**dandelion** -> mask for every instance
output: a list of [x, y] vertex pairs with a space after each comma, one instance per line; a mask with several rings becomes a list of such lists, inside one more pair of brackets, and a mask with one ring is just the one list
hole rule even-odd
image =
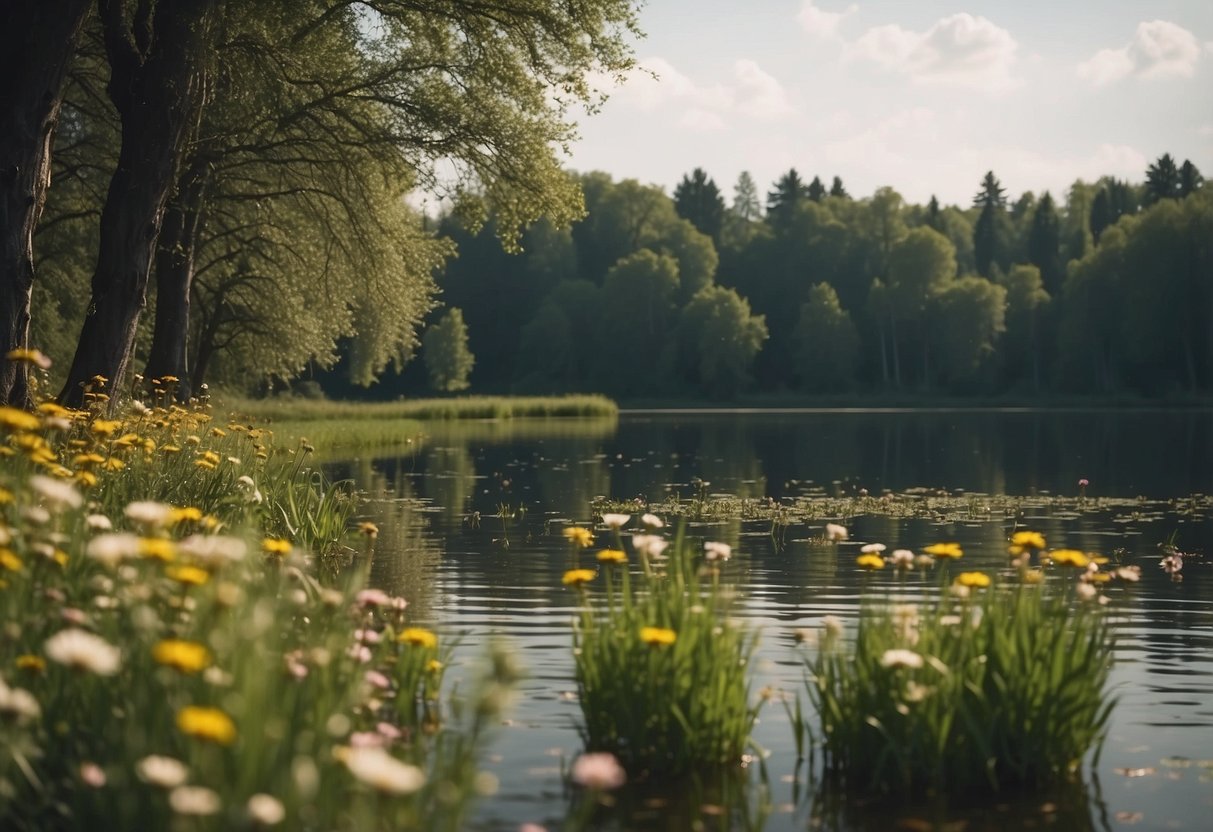
[[641, 520], [642, 524], [649, 529], [656, 530], [663, 528], [666, 524], [659, 517], [651, 513], [646, 513], [642, 515]]
[[83, 502], [82, 496], [69, 484], [41, 475], [32, 475], [29, 479], [30, 486], [50, 509], [56, 511], [79, 508]]
[[17, 348], [6, 352], [5, 358], [15, 363], [26, 363], [44, 370], [49, 369], [52, 364], [50, 358], [43, 354], [40, 350], [32, 348]]
[[219, 795], [211, 789], [203, 787], [182, 785], [172, 789], [169, 795], [169, 803], [174, 812], [182, 815], [201, 816], [212, 815], [220, 811], [222, 805]]
[[139, 538], [139, 554], [146, 558], [158, 560], [167, 563], [174, 561], [176, 557], [176, 546], [173, 541], [162, 538]]
[[165, 576], [174, 581], [187, 586], [200, 586], [206, 584], [211, 576], [207, 571], [199, 567], [183, 565], [181, 566], [171, 566], [165, 569]]
[[625, 564], [627, 560], [626, 554], [623, 550], [605, 549], [598, 552], [597, 557], [598, 562], [602, 563], [621, 564]]
[[640, 640], [645, 644], [652, 646], [668, 646], [675, 643], [677, 636], [676, 632], [672, 629], [647, 626], [640, 629]]
[[359, 533], [373, 540], [378, 537], [379, 529], [375, 523], [368, 521], [359, 522], [358, 531]]
[[593, 536], [590, 530], [580, 527], [568, 527], [563, 530], [564, 537], [574, 545], [583, 548], [588, 548], [593, 542]]
[[403, 630], [396, 639], [403, 643], [428, 649], [436, 648], [437, 644], [437, 636], [431, 631], [423, 628], [411, 627]]
[[211, 662], [211, 656], [209, 651], [203, 644], [181, 640], [170, 639], [158, 642], [153, 649], [153, 658], [159, 664], [170, 667], [187, 674], [196, 673], [206, 668]]
[[15, 665], [18, 670], [39, 674], [45, 671], [46, 667], [46, 661], [40, 656], [29, 654], [21, 654], [15, 660]]
[[35, 431], [41, 427], [41, 421], [35, 416], [21, 409], [4, 406], [0, 406], [0, 425], [11, 431]]
[[85, 522], [88, 529], [92, 531], [108, 531], [112, 530], [112, 523], [106, 515], [100, 514], [91, 514], [86, 517]]
[[175, 758], [157, 755], [150, 755], [139, 760], [136, 764], [135, 768], [137, 776], [146, 783], [162, 788], [171, 789], [183, 784], [188, 778], [189, 770], [186, 765]]
[[962, 572], [955, 578], [954, 583], [958, 585], [970, 588], [988, 588], [991, 584], [991, 579], [987, 574], [980, 572]]
[[102, 676], [111, 676], [118, 672], [121, 664], [121, 653], [119, 649], [111, 645], [99, 636], [77, 628], [70, 628], [61, 631], [50, 637], [44, 644], [44, 651], [49, 659], [79, 671], [87, 672]]
[[592, 570], [588, 569], [573, 569], [565, 572], [562, 578], [562, 583], [566, 586], [579, 587], [592, 580], [596, 577], [596, 573]]
[[878, 555], [874, 554], [862, 554], [857, 558], [856, 562], [859, 567], [868, 570], [876, 570], [883, 569], [885, 565], [884, 559]]
[[247, 545], [243, 539], [222, 535], [208, 535], [194, 534], [183, 539], [177, 545], [177, 551], [200, 565], [209, 569], [216, 569], [226, 564], [241, 561], [247, 554]]
[[284, 805], [276, 798], [266, 793], [259, 793], [250, 797], [246, 805], [247, 812], [252, 820], [259, 825], [272, 826], [281, 823], [285, 818], [286, 814]]
[[21, 723], [38, 719], [41, 714], [40, 706], [36, 698], [28, 691], [18, 688], [10, 688], [0, 678], [0, 717]]
[[937, 543], [926, 547], [922, 550], [927, 554], [938, 559], [956, 559], [962, 557], [963, 552], [959, 544], [952, 542], [946, 543]]
[[1058, 549], [1050, 552], [1049, 557], [1055, 565], [1069, 566], [1082, 569], [1086, 569], [1090, 562], [1090, 558], [1081, 551], [1072, 549]]
[[262, 542], [262, 550], [264, 554], [275, 556], [282, 556], [287, 554], [291, 551], [292, 545], [290, 541], [282, 538], [265, 538]]
[[705, 557], [707, 561], [726, 561], [730, 559], [732, 550], [728, 544], [720, 542], [709, 541], [704, 543]]
[[626, 773], [615, 756], [606, 752], [582, 754], [574, 763], [571, 770], [571, 777], [574, 782], [586, 788], [596, 791], [612, 790], [621, 787], [626, 781]]
[[845, 526], [837, 524], [827, 523], [824, 530], [824, 535], [826, 540], [832, 542], [844, 541], [848, 539], [848, 531]]
[[426, 672], [432, 674], [436, 674], [444, 668], [444, 664], [436, 659], [430, 659], [426, 665]]
[[22, 571], [24, 565], [21, 559], [8, 549], [0, 549], [0, 567], [11, 572], [17, 572]]
[[1044, 536], [1040, 533], [1035, 531], [1020, 531], [1013, 534], [1011, 538], [1010, 549], [1011, 553], [1015, 555], [1021, 554], [1025, 551], [1030, 549], [1035, 550], [1040, 550], [1045, 548], [1046, 544]]
[[913, 651], [902, 648], [896, 648], [883, 651], [880, 662], [884, 668], [901, 668], [918, 669], [924, 666], [923, 656]]
[[196, 507], [188, 506], [179, 508], [171, 508], [168, 519], [168, 525], [175, 525], [188, 522], [199, 522], [203, 515], [202, 510]]
[[227, 714], [216, 708], [196, 706], [188, 706], [177, 712], [176, 723], [178, 728], [184, 735], [222, 745], [229, 745], [235, 740], [237, 733], [235, 725]]
[[617, 513], [607, 513], [602, 515], [603, 523], [610, 528], [618, 530], [629, 522], [631, 516], [627, 514]]
[[344, 748], [343, 761], [349, 771], [359, 780], [382, 792], [399, 795], [415, 793], [425, 785], [426, 777], [423, 771], [418, 767], [399, 761], [380, 747]]
[[117, 420], [108, 420], [96, 419], [90, 426], [91, 432], [100, 437], [107, 437], [112, 435], [118, 431], [121, 427], [121, 422]]

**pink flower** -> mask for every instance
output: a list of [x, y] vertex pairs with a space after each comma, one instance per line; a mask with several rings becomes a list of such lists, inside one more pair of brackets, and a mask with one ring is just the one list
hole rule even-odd
[[379, 671], [375, 670], [371, 670], [365, 674], [364, 679], [367, 683], [376, 688], [385, 690], [390, 687], [390, 681], [386, 675]]
[[391, 597], [381, 590], [377, 589], [367, 589], [358, 592], [355, 597], [355, 602], [361, 607], [387, 606], [392, 603]]
[[582, 786], [596, 791], [609, 790], [622, 786], [626, 781], [626, 773], [613, 754], [603, 752], [582, 754], [573, 764], [571, 774], [573, 781]]

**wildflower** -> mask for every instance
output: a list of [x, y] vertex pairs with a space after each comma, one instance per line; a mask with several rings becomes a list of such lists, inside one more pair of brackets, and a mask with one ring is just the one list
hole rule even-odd
[[104, 533], [98, 535], [89, 541], [86, 547], [86, 555], [110, 568], [114, 568], [123, 561], [135, 557], [140, 553], [142, 539], [131, 533]]
[[594, 579], [596, 574], [593, 570], [587, 569], [573, 569], [565, 572], [562, 578], [562, 583], [567, 586], [579, 587]]
[[1096, 587], [1089, 583], [1085, 582], [1079, 582], [1075, 588], [1076, 594], [1079, 599], [1086, 601], [1093, 600], [1098, 594]]
[[917, 669], [923, 667], [924, 659], [919, 653], [903, 648], [895, 648], [884, 651], [880, 661], [882, 666], [886, 668], [902, 668]]
[[217, 469], [217, 463], [205, 458], [199, 458], [194, 461], [194, 465], [204, 470], [212, 471]]
[[170, 444], [164, 444], [160, 449], [163, 453], [168, 454], [175, 454], [181, 452], [181, 447], [176, 445]]
[[643, 643], [652, 646], [668, 646], [675, 643], [677, 636], [676, 632], [672, 629], [648, 626], [650, 627], [642, 627], [640, 631], [640, 638]]
[[69, 484], [41, 475], [32, 475], [29, 479], [29, 483], [32, 489], [38, 493], [44, 503], [51, 509], [57, 511], [79, 508], [83, 502], [82, 496]]
[[23, 561], [8, 549], [0, 549], [0, 567], [8, 571], [15, 572], [23, 571]]
[[1038, 569], [1030, 569], [1022, 573], [1023, 581], [1028, 584], [1039, 584], [1043, 582], [1044, 574], [1042, 570]]
[[618, 788], [626, 782], [626, 773], [614, 755], [606, 752], [586, 753], [579, 756], [572, 766], [571, 773], [572, 780], [579, 785], [595, 791], [611, 790]]
[[228, 563], [238, 562], [246, 556], [247, 546], [244, 540], [240, 538], [220, 535], [207, 535], [193, 534], [178, 542], [177, 548], [179, 553], [191, 559], [200, 565], [209, 569], [216, 569]]
[[27, 363], [42, 369], [49, 369], [52, 363], [49, 358], [37, 349], [31, 348], [17, 348], [7, 352], [4, 357], [12, 362], [21, 363]]
[[1117, 568], [1115, 572], [1116, 577], [1129, 582], [1136, 582], [1140, 581], [1141, 575], [1141, 570], [1139, 566], [1126, 566]]
[[187, 506], [189, 507], [171, 508], [168, 518], [168, 525], [175, 525], [187, 522], [196, 522], [200, 521], [203, 515], [201, 510], [197, 507]]
[[627, 562], [626, 554], [623, 550], [605, 549], [598, 552], [597, 556], [597, 560], [602, 563], [623, 564]]
[[895, 567], [901, 569], [911, 569], [914, 565], [915, 557], [912, 551], [905, 549], [898, 549], [893, 551], [890, 557], [890, 563]]
[[1011, 546], [1012, 554], [1020, 554], [1024, 551], [1030, 549], [1040, 550], [1045, 548], [1046, 545], [1044, 536], [1038, 532], [1032, 531], [1020, 531], [1013, 534], [1011, 540]]
[[391, 601], [391, 597], [385, 592], [376, 588], [372, 588], [359, 591], [355, 596], [355, 603], [362, 608], [388, 606]]
[[122, 460], [116, 457], [111, 457], [106, 460], [103, 466], [106, 471], [116, 471], [121, 470], [126, 467], [126, 463]]
[[45, 642], [44, 651], [49, 659], [77, 670], [103, 676], [110, 676], [117, 673], [121, 664], [121, 653], [119, 649], [111, 645], [99, 636], [77, 628], [70, 628], [61, 631], [52, 636]]
[[987, 574], [980, 572], [961, 572], [955, 579], [954, 583], [963, 586], [971, 588], [988, 588], [991, 584], [991, 579]]
[[108, 531], [112, 530], [112, 523], [108, 517], [102, 514], [91, 514], [86, 517], [85, 524], [91, 531]]
[[1084, 489], [1089, 485], [1089, 480], [1086, 478], [1080, 478], [1078, 481], [1079, 488]]
[[150, 755], [139, 760], [135, 767], [138, 778], [151, 785], [167, 789], [171, 789], [184, 783], [188, 777], [190, 771], [186, 765], [175, 758], [157, 755]]
[[95, 763], [86, 761], [81, 764], [79, 768], [79, 775], [83, 783], [93, 788], [103, 788], [106, 784], [107, 778], [103, 769]]
[[22, 654], [15, 659], [15, 666], [20, 670], [35, 673], [41, 673], [45, 671], [46, 667], [46, 662], [42, 657], [31, 654]]
[[963, 554], [961, 547], [956, 543], [951, 542], [947, 543], [937, 543], [926, 547], [922, 550], [927, 554], [937, 558], [942, 558], [953, 559], [960, 558]]
[[136, 501], [127, 505], [124, 510], [125, 516], [134, 523], [148, 529], [157, 529], [167, 525], [172, 515], [173, 507], [163, 503], [152, 501]]
[[641, 521], [643, 525], [650, 529], [657, 530], [663, 528], [665, 524], [659, 517], [651, 513], [646, 513], [641, 516]]
[[709, 561], [717, 561], [715, 560], [727, 561], [731, 556], [731, 547], [727, 544], [720, 542], [705, 542], [704, 546], [705, 552], [705, 558]]
[[590, 530], [580, 527], [568, 527], [563, 530], [564, 537], [577, 547], [584, 548], [588, 548], [593, 542], [593, 536]]
[[211, 428], [211, 435], [217, 437], [221, 438], [226, 436], [228, 434], [223, 429], [216, 426]]
[[638, 554], [649, 559], [660, 559], [669, 544], [665, 539], [657, 535], [647, 535], [637, 534], [632, 536], [632, 543]]
[[18, 688], [9, 688], [0, 678], [0, 717], [20, 723], [37, 719], [41, 716], [40, 705], [34, 696], [28, 691]]
[[285, 819], [286, 813], [284, 805], [276, 798], [266, 793], [259, 793], [250, 797], [246, 805], [249, 816], [255, 823], [264, 826], [271, 826], [279, 824]]
[[628, 523], [631, 518], [629, 514], [615, 513], [607, 513], [602, 515], [602, 519], [604, 524], [613, 529], [619, 529]]
[[832, 542], [844, 541], [848, 539], [848, 531], [844, 526], [837, 524], [827, 523], [824, 530], [824, 535], [826, 540]]
[[289, 540], [281, 538], [265, 538], [262, 543], [262, 551], [268, 555], [282, 556], [287, 554], [291, 551], [292, 545]]
[[161, 561], [167, 563], [176, 559], [176, 547], [173, 541], [163, 538], [139, 538], [139, 554], [144, 557]]
[[200, 643], [181, 640], [170, 639], [158, 642], [153, 649], [153, 658], [158, 663], [175, 669], [184, 673], [196, 673], [206, 668], [211, 662], [211, 656], [209, 650]]
[[11, 431], [35, 431], [41, 427], [41, 422], [37, 417], [21, 409], [4, 406], [0, 406], [0, 425]]
[[885, 562], [883, 558], [875, 554], [861, 554], [856, 561], [857, 565], [864, 569], [871, 570], [876, 570], [884, 568]]
[[1168, 574], [1174, 576], [1182, 570], [1183, 566], [1183, 561], [1182, 556], [1177, 553], [1171, 553], [1162, 558], [1159, 565]]
[[1078, 550], [1070, 549], [1058, 549], [1050, 552], [1049, 557], [1054, 564], [1084, 569], [1089, 565], [1090, 561], [1087, 555]]
[[184, 585], [200, 586], [206, 584], [210, 577], [209, 573], [205, 570], [194, 566], [171, 566], [165, 569], [165, 574], [168, 578]]
[[398, 636], [397, 640], [403, 643], [428, 649], [434, 649], [437, 645], [437, 636], [431, 631], [423, 628], [413, 627], [404, 629]]
[[187, 736], [229, 746], [235, 739], [237, 733], [235, 725], [227, 714], [216, 708], [196, 706], [188, 706], [177, 712], [176, 722], [178, 729]]
[[174, 812], [181, 815], [204, 816], [213, 815], [220, 811], [222, 805], [219, 795], [211, 789], [203, 787], [182, 785], [172, 789], [169, 795], [169, 803]]
[[364, 535], [373, 540], [373, 539], [377, 538], [379, 531], [378, 527], [375, 523], [368, 521], [359, 522], [358, 530], [360, 534]]
[[343, 761], [349, 771], [359, 780], [382, 792], [394, 794], [410, 794], [419, 790], [424, 786], [426, 779], [424, 772], [418, 767], [399, 761], [380, 747], [343, 749]]
[[860, 552], [864, 554], [876, 554], [878, 555], [884, 552], [887, 548], [885, 544], [881, 543], [870, 543], [861, 547]]
[[121, 428], [121, 422], [117, 420], [108, 420], [96, 419], [90, 426], [90, 430], [99, 437], [109, 437]]
[[435, 674], [442, 670], [444, 666], [443, 663], [435, 659], [431, 659], [426, 666], [426, 672], [428, 673]]
[[841, 637], [843, 633], [843, 625], [841, 619], [833, 615], [825, 615], [822, 619], [822, 625], [827, 638], [833, 639]]

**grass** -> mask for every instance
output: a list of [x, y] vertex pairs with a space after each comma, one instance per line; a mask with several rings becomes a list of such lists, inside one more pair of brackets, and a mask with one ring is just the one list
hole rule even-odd
[[[1087, 555], [1054, 551], [1053, 564], [1044, 571], [1021, 568], [1017, 578], [1000, 583], [981, 573], [963, 573], [930, 604], [909, 604], [868, 597], [863, 602], [854, 639], [847, 639], [836, 622], [827, 622], [819, 636], [819, 648], [808, 661], [808, 692], [818, 724], [809, 732], [821, 744], [826, 778], [849, 789], [896, 795], [957, 794], [1050, 786], [1076, 777], [1087, 752], [1098, 752], [1114, 701], [1107, 688], [1114, 636], [1099, 590], [1114, 574], [1080, 569], [1078, 581], [1055, 573], [1092, 562]], [[792, 722], [806, 722], [798, 710]], [[1117, 570], [1132, 581], [1136, 573]]]
[[599, 570], [572, 569], [564, 577], [578, 597], [580, 612], [574, 624], [574, 657], [582, 716], [580, 729], [587, 752], [612, 752], [633, 777], [669, 776], [712, 767], [739, 766], [760, 706], [749, 701], [749, 664], [756, 645], [756, 635], [727, 615], [733, 589], [720, 581], [720, 560], [709, 562], [679, 534], [669, 548], [669, 559], [662, 558], [663, 541], [652, 536], [632, 535], [632, 549], [639, 569], [630, 568], [618, 533], [614, 548], [599, 554]]
[[299, 422], [318, 421], [397, 420], [436, 421], [462, 419], [550, 418], [600, 416], [616, 416], [619, 408], [610, 399], [599, 395], [565, 395], [544, 397], [478, 396], [408, 400], [390, 402], [344, 402], [296, 398], [228, 399], [224, 402], [225, 409], [261, 421], [286, 421]]

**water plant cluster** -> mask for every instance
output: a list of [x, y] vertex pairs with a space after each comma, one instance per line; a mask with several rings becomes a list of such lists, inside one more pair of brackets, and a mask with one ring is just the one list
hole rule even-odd
[[[0, 826], [7, 829], [106, 828], [141, 829], [193, 828], [458, 829], [483, 779], [476, 765], [515, 674], [507, 655], [496, 655], [480, 684], [462, 700], [439, 700], [449, 649], [434, 632], [411, 622], [407, 602], [366, 585], [377, 529], [370, 523], [353, 526], [354, 502], [307, 467], [308, 447], [276, 448], [269, 432], [216, 419], [207, 407], [173, 405], [169, 379], [154, 400], [110, 418], [105, 394], [86, 392], [87, 409], [68, 410], [48, 401], [32, 412], [0, 407], [0, 777]], [[353, 548], [343, 543], [354, 530], [360, 533]]]

